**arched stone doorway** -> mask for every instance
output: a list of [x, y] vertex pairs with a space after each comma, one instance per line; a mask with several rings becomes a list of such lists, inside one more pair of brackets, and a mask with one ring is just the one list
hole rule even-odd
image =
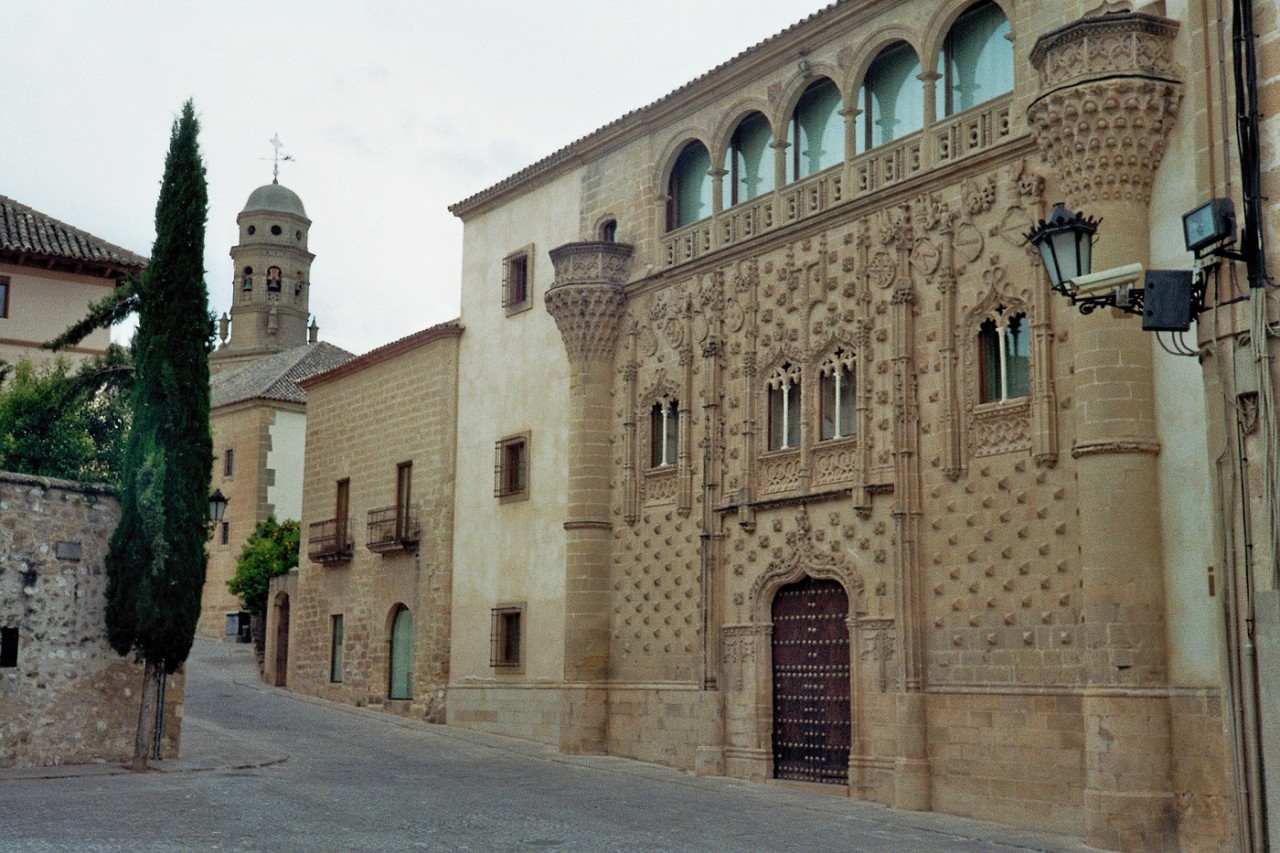
[[392, 700], [407, 700], [412, 698], [412, 671], [414, 631], [412, 615], [405, 605], [398, 605], [392, 618], [390, 634], [388, 698]]
[[274, 682], [275, 686], [286, 687], [288, 656], [290, 608], [289, 594], [282, 592], [277, 597], [275, 603], [276, 612], [275, 661]]
[[772, 601], [772, 654], [773, 720], [772, 742], [774, 777], [781, 779], [847, 785], [852, 732], [850, 678], [849, 597], [838, 581], [807, 576], [779, 588]]

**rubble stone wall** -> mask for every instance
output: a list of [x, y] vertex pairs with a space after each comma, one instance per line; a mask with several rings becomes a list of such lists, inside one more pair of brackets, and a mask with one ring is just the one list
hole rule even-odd
[[[17, 666], [0, 666], [0, 768], [125, 761], [132, 755], [143, 672], [141, 665], [112, 651], [105, 638], [106, 556], [108, 540], [121, 514], [117, 498], [102, 486], [0, 472], [0, 628], [17, 629]], [[181, 675], [169, 677], [166, 694], [164, 757], [177, 757], [182, 719], [183, 680]]]

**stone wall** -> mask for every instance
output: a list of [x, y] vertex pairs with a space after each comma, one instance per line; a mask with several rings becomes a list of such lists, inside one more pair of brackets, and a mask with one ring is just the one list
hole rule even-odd
[[[450, 658], [450, 597], [452, 585], [453, 492], [458, 325], [445, 323], [390, 344], [307, 381], [308, 409], [300, 564], [296, 577], [273, 587], [266, 653], [272, 681], [298, 691], [360, 706], [370, 706], [443, 723]], [[370, 542], [369, 514], [396, 508], [398, 465], [412, 464], [410, 496], [417, 532], [402, 544]], [[389, 700], [391, 634], [396, 613], [407, 608], [413, 624], [412, 699]], [[311, 526], [335, 517], [336, 482], [349, 480], [349, 535], [354, 545], [346, 558], [316, 557]], [[283, 675], [279, 666], [279, 620], [288, 601], [288, 652]], [[342, 617], [342, 665], [334, 672], [334, 617]]]
[[[120, 516], [119, 502], [105, 487], [0, 472], [0, 627], [17, 630], [17, 666], [0, 668], [0, 768], [123, 761], [132, 756], [143, 667], [116, 654], [105, 641], [106, 544]], [[177, 757], [181, 731], [183, 679], [180, 674], [167, 680], [164, 757]]]

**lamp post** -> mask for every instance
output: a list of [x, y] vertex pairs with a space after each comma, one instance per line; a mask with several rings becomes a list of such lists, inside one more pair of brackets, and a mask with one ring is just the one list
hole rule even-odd
[[1054, 291], [1070, 298], [1074, 295], [1072, 280], [1084, 275], [1090, 274], [1092, 266], [1092, 241], [1100, 221], [1069, 210], [1063, 202], [1055, 202], [1049, 217], [1025, 235], [1027, 239], [1038, 251]]
[[1141, 263], [1131, 263], [1096, 272], [1092, 272], [1092, 245], [1100, 220], [1069, 211], [1063, 202], [1056, 202], [1049, 217], [1023, 236], [1037, 249], [1053, 291], [1066, 297], [1083, 314], [1089, 314], [1101, 307], [1110, 307], [1120, 312], [1141, 316], [1143, 331], [1187, 331], [1196, 314], [1203, 309], [1204, 290], [1202, 277], [1185, 270], [1146, 270]]
[[208, 539], [212, 539], [217, 526], [223, 519], [228, 502], [228, 498], [221, 493], [220, 489], [216, 489], [209, 497], [209, 512]]

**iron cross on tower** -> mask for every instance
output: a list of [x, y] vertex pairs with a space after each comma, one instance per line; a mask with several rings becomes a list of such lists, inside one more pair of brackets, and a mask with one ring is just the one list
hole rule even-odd
[[281, 151], [283, 144], [278, 137], [278, 132], [269, 141], [274, 148], [273, 165], [273, 183], [278, 183], [278, 173], [280, 161], [294, 161], [293, 155], [281, 155]]

